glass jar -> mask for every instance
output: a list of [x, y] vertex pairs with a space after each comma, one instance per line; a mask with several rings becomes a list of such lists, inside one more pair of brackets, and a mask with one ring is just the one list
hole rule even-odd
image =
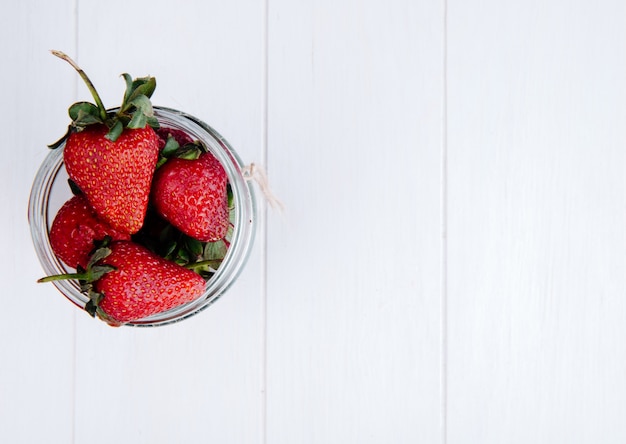
[[[219, 160], [226, 172], [233, 196], [234, 216], [232, 236], [226, 255], [214, 275], [207, 281], [204, 293], [196, 300], [168, 311], [125, 324], [129, 326], [158, 326], [180, 321], [196, 314], [216, 301], [235, 281], [245, 265], [254, 241], [256, 218], [256, 210], [254, 193], [251, 185], [246, 179], [242, 171], [243, 164], [235, 151], [222, 136], [209, 126], [195, 117], [179, 111], [163, 107], [154, 107], [154, 113], [161, 126], [180, 130], [188, 134], [192, 139], [202, 141], [213, 155]], [[50, 226], [58, 210], [71, 196], [63, 160], [63, 145], [48, 154], [36, 174], [30, 195], [28, 217], [34, 247], [46, 276], [75, 272], [57, 258], [52, 249], [49, 238]], [[89, 298], [80, 291], [79, 283], [75, 280], [61, 280], [52, 282], [66, 298], [83, 310]]]

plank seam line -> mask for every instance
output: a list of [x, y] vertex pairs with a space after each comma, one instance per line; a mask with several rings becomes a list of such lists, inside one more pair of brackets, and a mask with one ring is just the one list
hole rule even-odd
[[[267, 440], [267, 330], [268, 268], [268, 255], [267, 251], [268, 239], [268, 222], [267, 205], [263, 204], [262, 223], [263, 231], [261, 235], [262, 240], [261, 275], [261, 315], [260, 374], [260, 415], [259, 419], [260, 435], [259, 443], [266, 444]], [[269, 121], [268, 115], [269, 109], [268, 99], [269, 77], [269, 0], [264, 0], [263, 4], [262, 27], [262, 115], [262, 161], [265, 168], [269, 171], [268, 160], [268, 143]]]
[[441, 437], [442, 444], [447, 444], [448, 402], [448, 301], [448, 194], [448, 112], [447, 106], [448, 100], [448, 28], [448, 7], [447, 0], [442, 0], [442, 100], [441, 181], [441, 299], [441, 307], [440, 318], [441, 322], [440, 367], [441, 376], [440, 397], [440, 415]]

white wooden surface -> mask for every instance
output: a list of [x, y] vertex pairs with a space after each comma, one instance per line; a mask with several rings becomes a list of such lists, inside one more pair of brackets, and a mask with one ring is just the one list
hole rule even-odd
[[[3, 287], [0, 315], [0, 430], [1, 442], [290, 444], [375, 443], [626, 443], [626, 6], [622, 0], [491, 0], [291, 1], [285, 0], [92, 2], [85, 0], [26, 0], [3, 5], [0, 16], [1, 88], [4, 162], [0, 165], [3, 253], [0, 258]], [[116, 105], [123, 90], [122, 72], [158, 77], [154, 103], [183, 109], [206, 120], [229, 140], [244, 160], [264, 165], [286, 211], [276, 212], [260, 202], [258, 236], [250, 262], [235, 287], [208, 310], [180, 324], [154, 329], [112, 329], [76, 310], [50, 286], [34, 284], [41, 273], [30, 240], [25, 211], [31, 182], [49, 144], [65, 129], [67, 105], [90, 96], [72, 69], [46, 52], [54, 47], [72, 54], [89, 74], [108, 105]]]

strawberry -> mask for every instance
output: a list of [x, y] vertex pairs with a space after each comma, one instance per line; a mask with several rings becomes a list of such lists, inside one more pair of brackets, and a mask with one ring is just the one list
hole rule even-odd
[[74, 268], [78, 266], [86, 268], [89, 260], [90, 254], [95, 247], [94, 242], [109, 236], [114, 240], [130, 240], [130, 236], [114, 229], [105, 222], [99, 219], [83, 195], [76, 195], [66, 202], [57, 213], [52, 224], [49, 235], [50, 243], [55, 254], [67, 265]]
[[101, 264], [115, 267], [114, 271], [107, 273], [93, 284], [95, 291], [103, 296], [98, 305], [100, 316], [122, 323], [133, 321], [158, 313], [166, 311], [196, 299], [204, 292], [205, 280], [195, 272], [164, 259], [135, 243], [120, 241], [111, 244], [111, 253], [101, 261]]
[[166, 220], [186, 235], [203, 242], [212, 242], [224, 238], [229, 227], [229, 215], [227, 191], [228, 179], [225, 170], [215, 156], [205, 150], [194, 159], [189, 159], [176, 157], [168, 160], [156, 171], [153, 180], [151, 195], [151, 201], [156, 211]]
[[122, 104], [116, 112], [107, 111], [89, 78], [67, 55], [53, 50], [55, 55], [70, 63], [84, 80], [96, 103], [77, 102], [68, 109], [72, 122], [66, 136], [49, 147], [57, 148], [65, 141], [64, 161], [69, 176], [81, 190], [97, 214], [115, 229], [131, 234], [136, 233], [142, 226], [148, 203], [151, 182], [159, 155], [160, 140], [152, 127], [159, 128], [149, 98], [156, 87], [156, 80], [152, 77], [133, 79], [127, 74], [122, 74], [127, 84]]
[[161, 257], [151, 252], [142, 246], [130, 241], [115, 241], [96, 250], [91, 259], [86, 271], [82, 273], [49, 276], [38, 280], [44, 282], [65, 279], [80, 279], [83, 290], [87, 292], [90, 298], [84, 309], [93, 316], [97, 315], [111, 326], [117, 326], [172, 309], [194, 300], [201, 296], [205, 288], [205, 281], [201, 276], [193, 271]]
[[85, 195], [99, 216], [117, 230], [132, 234], [138, 231], [143, 224], [148, 203], [150, 186], [158, 157], [158, 138], [151, 127], [124, 131], [114, 143], [105, 137], [109, 129], [104, 125], [92, 125], [79, 132], [73, 133], [67, 138], [64, 154], [64, 161], [68, 174]]

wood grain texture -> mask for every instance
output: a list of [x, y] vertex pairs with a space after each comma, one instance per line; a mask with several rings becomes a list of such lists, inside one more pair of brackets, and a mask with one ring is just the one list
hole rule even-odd
[[624, 414], [626, 350], [623, 339], [623, 322], [626, 312], [625, 245], [626, 109], [626, 12], [623, 2], [608, 1], [540, 2], [464, 2], [448, 1], [448, 157], [449, 161], [448, 240], [449, 271], [448, 427], [449, 443], [554, 443], [625, 442]]
[[[5, 163], [0, 164], [0, 231], [6, 234], [0, 261], [3, 302], [0, 318], [0, 434], [2, 442], [125, 443], [319, 444], [370, 443], [626, 443], [625, 406], [626, 227], [626, 5], [620, 0], [411, 1], [211, 0], [108, 2], [27, 0], [4, 4], [0, 20], [0, 47], [5, 58], [0, 76]], [[273, 191], [285, 205], [285, 211], [268, 210], [260, 194], [257, 240], [251, 259], [236, 285], [207, 311], [180, 324], [154, 329], [110, 328], [78, 311], [50, 286], [35, 285], [40, 273], [25, 217], [31, 182], [49, 144], [66, 128], [68, 104], [91, 97], [76, 74], [47, 50], [66, 50], [88, 72], [108, 106], [119, 103], [124, 85], [120, 73], [157, 76], [156, 104], [182, 109], [205, 120], [226, 137], [244, 160], [266, 166]]]
[[440, 240], [442, 10], [439, 2], [396, 1], [389, 3], [271, 1], [269, 12], [269, 87], [268, 164], [275, 189], [287, 208], [282, 215], [271, 211], [268, 232], [267, 371], [267, 443], [322, 443], [439, 442]]

